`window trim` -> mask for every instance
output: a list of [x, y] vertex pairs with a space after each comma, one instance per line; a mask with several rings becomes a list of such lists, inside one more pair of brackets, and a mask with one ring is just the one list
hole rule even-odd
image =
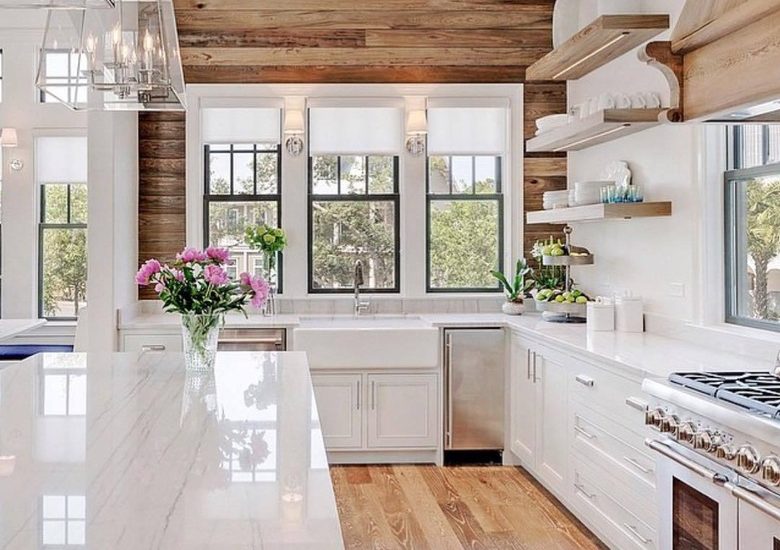
[[[369, 156], [389, 157], [389, 154], [319, 155], [315, 156], [332, 156], [337, 158], [337, 186], [339, 193], [335, 194], [314, 194], [313, 167], [313, 157], [309, 152], [307, 162], [307, 273], [307, 289], [309, 294], [349, 294], [355, 291], [354, 287], [334, 288], [314, 288], [314, 261], [313, 252], [314, 246], [313, 203], [318, 202], [392, 202], [394, 206], [394, 286], [390, 288], [375, 288], [361, 287], [360, 291], [364, 293], [377, 294], [400, 294], [401, 284], [401, 236], [400, 159], [400, 155], [392, 155], [394, 175], [393, 180], [394, 193], [369, 194], [369, 179], [370, 175]], [[341, 194], [341, 156], [362, 156], [365, 163], [365, 193]]]
[[[780, 332], [780, 322], [750, 318], [738, 315], [737, 280], [736, 244], [738, 239], [737, 235], [736, 204], [736, 187], [738, 183], [752, 178], [765, 176], [780, 175], [780, 162], [769, 165], [758, 166], [744, 169], [740, 168], [729, 170], [724, 173], [724, 239], [725, 323], [775, 332]], [[738, 132], [734, 132], [734, 161], [736, 161], [738, 149]]]
[[[85, 183], [76, 183], [38, 182], [38, 190], [40, 194], [38, 232], [38, 287], [37, 291], [38, 299], [38, 317], [50, 321], [73, 321], [77, 320], [78, 312], [73, 316], [45, 316], [44, 313], [44, 238], [45, 230], [50, 229], [82, 229], [86, 231], [88, 228], [88, 223], [78, 222], [71, 222], [72, 211], [71, 204], [71, 185], [88, 185]], [[49, 185], [63, 185], [67, 187], [67, 222], [63, 223], [53, 223], [45, 222], [46, 204], [46, 196], [45, 187]]]
[[[209, 205], [213, 202], [235, 202], [239, 203], [268, 202], [275, 202], [277, 209], [277, 227], [282, 229], [282, 143], [276, 144], [276, 149], [258, 149], [257, 144], [253, 143], [249, 151], [250, 144], [230, 144], [229, 150], [218, 150], [214, 153], [228, 154], [230, 159], [230, 194], [210, 194], [210, 162], [211, 144], [203, 144], [204, 160], [203, 165], [204, 173], [204, 190], [202, 198], [203, 208], [203, 238], [204, 248], [209, 246]], [[234, 194], [234, 166], [233, 159], [235, 153], [252, 153], [255, 157], [259, 153], [273, 153], [277, 154], [277, 180], [276, 193], [262, 194], [257, 194], [257, 169], [253, 171], [254, 194]], [[284, 253], [279, 251], [277, 261], [277, 284], [274, 290], [276, 294], [283, 294], [284, 266]], [[247, 265], [247, 272], [253, 273]]]
[[[474, 200], [496, 200], [498, 207], [498, 271], [504, 272], [504, 234], [505, 230], [504, 217], [503, 166], [504, 155], [489, 155], [485, 154], [465, 155], [459, 154], [443, 155], [439, 154], [433, 155], [426, 155], [425, 164], [426, 195], [425, 244], [425, 288], [427, 294], [456, 294], [477, 293], [486, 294], [501, 293], [502, 289], [497, 280], [495, 287], [447, 287], [435, 288], [431, 286], [431, 207], [433, 202], [443, 201]], [[477, 193], [474, 185], [476, 181], [476, 157], [496, 157], [496, 193]], [[472, 161], [472, 189], [470, 193], [452, 193], [452, 157], [470, 157]], [[449, 193], [430, 193], [430, 156], [449, 158]]]

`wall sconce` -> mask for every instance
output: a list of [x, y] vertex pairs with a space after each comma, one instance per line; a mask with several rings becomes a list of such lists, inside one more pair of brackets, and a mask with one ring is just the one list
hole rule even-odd
[[[18, 136], [15, 128], [6, 127], [0, 130], [0, 145], [4, 148], [14, 148], [18, 147]], [[15, 171], [21, 171], [25, 163], [20, 159], [12, 159], [9, 163], [10, 168]]]
[[305, 130], [304, 123], [303, 111], [296, 109], [285, 109], [284, 125], [283, 132], [286, 137], [285, 143], [285, 147], [288, 153], [293, 156], [298, 156], [303, 152], [304, 146], [303, 134]]
[[410, 110], [407, 117], [406, 128], [407, 137], [406, 144], [406, 148], [409, 153], [415, 156], [420, 156], [425, 150], [427, 129], [426, 110]]

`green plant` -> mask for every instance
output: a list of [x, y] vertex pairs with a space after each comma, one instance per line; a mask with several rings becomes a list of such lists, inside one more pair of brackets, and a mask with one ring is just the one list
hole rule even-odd
[[511, 283], [504, 274], [498, 271], [491, 271], [491, 275], [497, 279], [504, 290], [508, 301], [514, 302], [521, 301], [527, 291], [536, 283], [528, 276], [533, 272], [524, 258], [520, 258], [517, 262], [514, 276]]
[[266, 224], [251, 226], [247, 226], [245, 230], [245, 242], [254, 249], [264, 252], [266, 255], [267, 268], [269, 277], [275, 266], [277, 254], [285, 248], [287, 243], [286, 236], [282, 229], [270, 226]]
[[550, 247], [555, 245], [552, 237], [547, 241], [537, 241], [532, 248], [531, 254], [537, 265], [537, 269], [533, 272], [533, 276], [536, 290], [551, 289], [549, 290], [563, 289], [565, 285], [565, 269], [561, 266], [547, 266], [543, 265], [543, 256], [548, 255], [546, 252], [550, 251]]

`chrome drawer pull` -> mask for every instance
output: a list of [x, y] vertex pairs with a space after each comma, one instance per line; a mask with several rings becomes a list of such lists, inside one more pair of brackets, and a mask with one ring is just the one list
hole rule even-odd
[[626, 405], [630, 407], [640, 411], [644, 413], [648, 410], [648, 404], [645, 402], [635, 397], [628, 397], [625, 401]]
[[576, 381], [581, 384], [587, 387], [593, 387], [595, 383], [593, 379], [587, 376], [583, 375], [577, 375], [575, 378]]
[[527, 348], [527, 380], [531, 380], [531, 352], [530, 348]]
[[575, 483], [574, 485], [577, 490], [589, 499], [594, 499], [597, 495], [592, 493], [588, 493], [582, 485], [580, 484]]
[[357, 380], [356, 401], [356, 409], [360, 411], [361, 399], [361, 380], [359, 379]]
[[144, 345], [140, 348], [142, 352], [157, 351], [164, 351], [166, 350], [166, 346], [161, 344], [152, 344], [148, 345]]
[[626, 523], [624, 523], [624, 527], [629, 530], [632, 534], [644, 544], [648, 544], [652, 542], [652, 540], [644, 537], [638, 532], [637, 528]]
[[638, 462], [636, 460], [626, 456], [622, 458], [637, 469], [644, 473], [648, 474], [654, 471], [643, 466]]
[[595, 439], [597, 436], [588, 432], [585, 430], [577, 426], [574, 426], [574, 430], [588, 439]]

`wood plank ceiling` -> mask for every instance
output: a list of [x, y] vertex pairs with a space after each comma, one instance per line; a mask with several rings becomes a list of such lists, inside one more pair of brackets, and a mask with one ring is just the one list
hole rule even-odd
[[[448, 82], [523, 83], [527, 66], [551, 50], [552, 0], [287, 0], [174, 0], [186, 83], [424, 83]], [[169, 257], [184, 245], [184, 132], [182, 115], [142, 113], [140, 127], [141, 182], [140, 201], [139, 262], [153, 255]], [[525, 194], [527, 207], [539, 208], [543, 191], [564, 188], [566, 164], [564, 154], [527, 155], [525, 162]], [[564, 112], [566, 106], [565, 83], [532, 83], [525, 87], [525, 118], [526, 138], [534, 133], [533, 121], [541, 115]], [[559, 231], [559, 226], [526, 228], [526, 251], [535, 238]]]

